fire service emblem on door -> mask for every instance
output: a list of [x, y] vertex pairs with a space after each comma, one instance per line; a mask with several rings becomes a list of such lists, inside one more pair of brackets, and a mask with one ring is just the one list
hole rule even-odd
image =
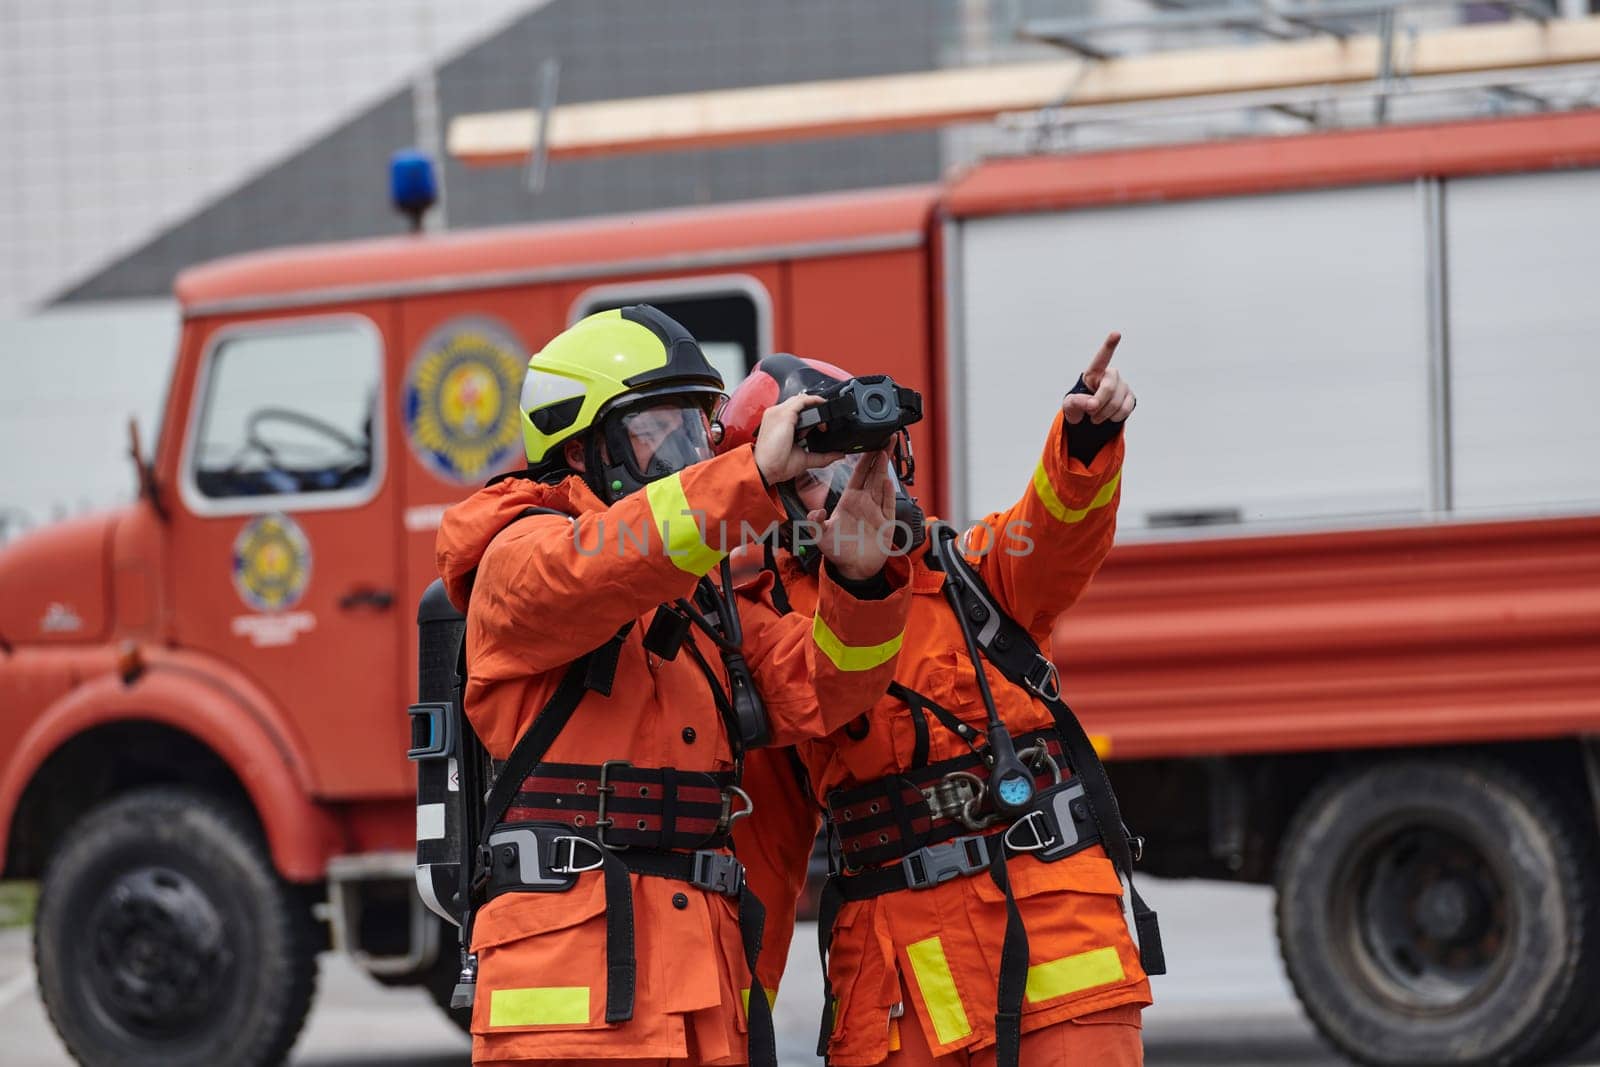
[[241, 529], [234, 542], [232, 570], [234, 584], [243, 601], [257, 611], [278, 612], [294, 606], [301, 598], [309, 581], [312, 560], [309, 542], [300, 526], [287, 514], [268, 514], [253, 518]]
[[522, 381], [529, 358], [510, 331], [492, 322], [476, 317], [448, 321], [428, 337], [410, 363], [402, 399], [402, 414], [410, 447], [428, 470], [443, 479], [462, 484], [478, 484], [522, 456], [521, 418], [518, 405]]

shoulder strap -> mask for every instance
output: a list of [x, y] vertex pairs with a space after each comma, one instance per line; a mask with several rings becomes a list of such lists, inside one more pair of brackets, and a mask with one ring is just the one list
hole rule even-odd
[[1069, 762], [1083, 784], [1088, 805], [1110, 859], [1129, 887], [1130, 903], [1139, 933], [1141, 954], [1146, 971], [1153, 975], [1166, 973], [1155, 913], [1145, 905], [1132, 883], [1134, 859], [1128, 833], [1106, 770], [1076, 715], [1061, 698], [1058, 673], [1052, 660], [1039, 648], [1026, 628], [1002, 611], [980, 576], [972, 568], [958, 549], [941, 554], [948, 581], [953, 583], [970, 619], [977, 624], [976, 642], [983, 654], [1009, 681], [1034, 693], [1051, 712]]
[[929, 742], [926, 719], [929, 714], [945, 728], [960, 737], [967, 745], [975, 750], [983, 735], [981, 731], [962, 720], [952, 712], [926, 696], [896, 681], [890, 683], [887, 693], [906, 704], [912, 710], [915, 741], [912, 762], [912, 770], [927, 765], [929, 759]]
[[[622, 645], [634, 624], [630, 619], [603, 645], [581, 656], [569, 664], [553, 694], [518, 741], [496, 778], [485, 802], [478, 844], [486, 847], [488, 837], [510, 806], [523, 780], [542, 759], [570, 718], [588, 690], [610, 696]], [[463, 702], [462, 717], [465, 722], [465, 688], [468, 676], [466, 634], [464, 628], [457, 655], [457, 681]], [[573, 516], [553, 508], [531, 506], [523, 509], [498, 532], [496, 536], [523, 519], [537, 515], [555, 515], [572, 520]]]

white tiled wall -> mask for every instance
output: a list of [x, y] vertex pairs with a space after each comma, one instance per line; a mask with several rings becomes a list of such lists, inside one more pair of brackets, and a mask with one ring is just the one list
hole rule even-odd
[[0, 0], [0, 314], [34, 306], [411, 79], [428, 58], [448, 55], [535, 6], [537, 0], [73, 0]]

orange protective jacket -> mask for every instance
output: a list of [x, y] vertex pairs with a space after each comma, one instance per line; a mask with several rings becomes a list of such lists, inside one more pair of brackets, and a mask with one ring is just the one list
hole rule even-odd
[[[843, 905], [834, 927], [827, 978], [836, 1001], [829, 1059], [841, 1067], [880, 1063], [898, 1044], [899, 1026], [919, 1025], [934, 1055], [993, 1045], [1000, 954], [1006, 919], [1005, 899], [989, 877], [981, 875]], [[1112, 546], [1124, 448], [1121, 434], [1102, 448], [1088, 468], [1068, 455], [1065, 435], [1071, 431], [1059, 414], [1029, 487], [1017, 503], [972, 527], [960, 544], [1000, 605], [1046, 648], [1053, 620], [1079, 597]], [[1149, 1004], [1151, 992], [1122, 908], [1122, 883], [1099, 845], [1052, 863], [1021, 856], [1008, 861], [1011, 884], [1029, 937], [1030, 965], [1023, 1021], [1024, 1032], [1117, 1006]], [[786, 754], [768, 751], [746, 770], [759, 813], [736, 828], [735, 846], [770, 913], [758, 973], [769, 991], [778, 988], [792, 934], [795, 902], [818, 823], [817, 806], [829, 793], [909, 769], [916, 737], [911, 708], [887, 695], [859, 723], [796, 747], [815, 799], [802, 810], [803, 790]], [[982, 730], [987, 716], [957, 622], [940, 591], [944, 579], [917, 554], [912, 561], [912, 604], [896, 679]], [[984, 663], [1001, 718], [1014, 735], [1053, 725], [1048, 708]], [[779, 555], [780, 575], [794, 609], [803, 614], [815, 605], [819, 584], [786, 555]], [[928, 759], [933, 763], [971, 751], [953, 732], [930, 719]], [[770, 576], [745, 589], [759, 603], [772, 603]], [[901, 1016], [902, 987], [911, 995]]]
[[[723, 520], [736, 539], [742, 519], [759, 528], [782, 515], [760, 477], [750, 448], [743, 448], [683, 470], [607, 507], [576, 476], [553, 486], [514, 478], [493, 483], [446, 513], [437, 540], [438, 564], [452, 602], [466, 613], [469, 677], [465, 710], [492, 757], [503, 760], [555, 689], [567, 664], [606, 641], [628, 620], [638, 620], [623, 644], [610, 697], [589, 692], [547, 754], [548, 761], [589, 764], [620, 758], [641, 766], [715, 772], [733, 768], [732, 751], [707, 681], [687, 653], [665, 661], [642, 647], [656, 605], [691, 595], [698, 579], [718, 566]], [[692, 1054], [705, 1065], [747, 1062], [743, 998], [750, 985], [734, 900], [660, 878], [632, 876], [638, 973], [633, 1020], [616, 1026], [605, 1024], [605, 897], [600, 872], [592, 872], [563, 894], [502, 894], [478, 911], [472, 936], [480, 972], [472, 1022], [475, 1064], [571, 1058], [684, 1058]], [[775, 744], [788, 744], [824, 734], [871, 705], [891, 679], [909, 600], [908, 568], [890, 569], [888, 598], [863, 602], [824, 578], [813, 615], [783, 616], [754, 602], [743, 604], [744, 652], [769, 711]], [[721, 671], [715, 647], [696, 631], [706, 659]], [[542, 514], [516, 519], [528, 507], [552, 508], [574, 518]]]

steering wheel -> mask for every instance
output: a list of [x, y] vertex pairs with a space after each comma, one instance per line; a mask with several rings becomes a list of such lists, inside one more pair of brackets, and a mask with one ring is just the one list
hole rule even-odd
[[296, 426], [326, 438], [348, 454], [349, 459], [328, 466], [338, 472], [338, 487], [342, 487], [353, 472], [370, 462], [370, 449], [367, 443], [354, 439], [337, 426], [299, 411], [287, 408], [265, 407], [253, 411], [245, 420], [245, 442], [228, 467], [229, 473], [237, 474], [246, 456], [257, 451], [266, 458], [271, 468], [283, 474], [294, 476], [290, 468], [286, 467], [276, 448], [262, 437], [260, 431], [264, 423], [279, 422]]

